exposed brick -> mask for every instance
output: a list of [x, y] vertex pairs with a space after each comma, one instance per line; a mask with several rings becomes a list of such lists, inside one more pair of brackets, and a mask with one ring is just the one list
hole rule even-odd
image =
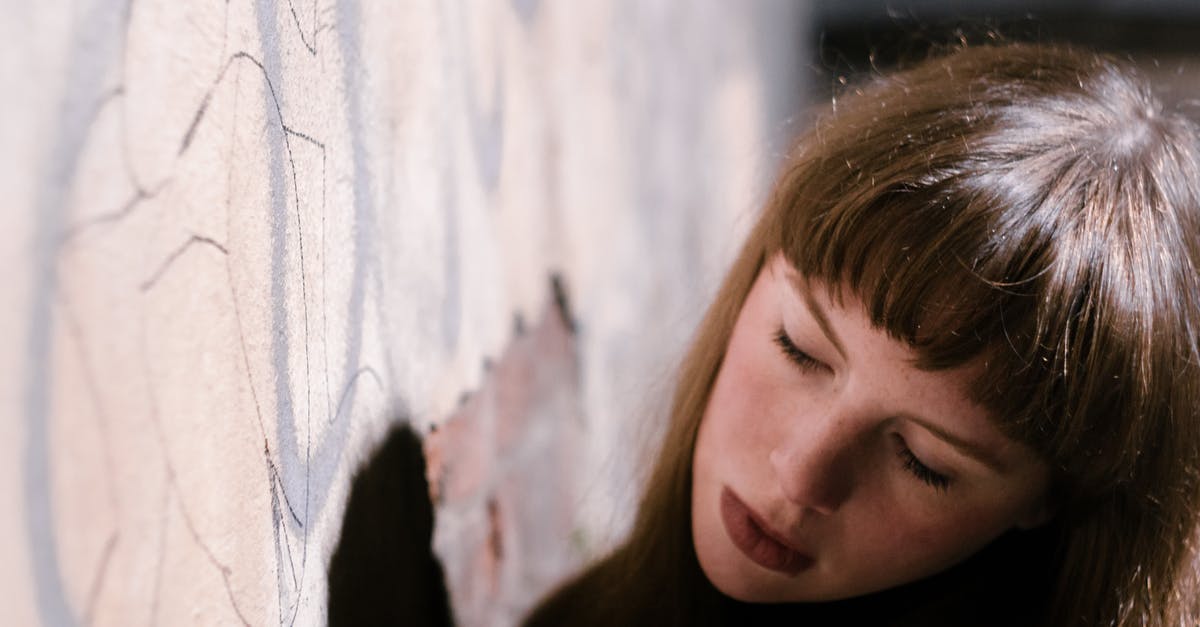
[[493, 622], [516, 618], [576, 562], [570, 540], [574, 503], [572, 472], [582, 446], [577, 356], [575, 338], [564, 318], [559, 300], [548, 303], [535, 325], [525, 327], [489, 369], [481, 387], [425, 440], [429, 477], [443, 535], [439, 547], [459, 618], [467, 625], [479, 620]]

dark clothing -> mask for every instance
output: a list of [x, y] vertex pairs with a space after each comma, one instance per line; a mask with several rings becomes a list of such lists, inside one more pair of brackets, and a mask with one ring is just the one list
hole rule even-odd
[[[933, 577], [883, 592], [837, 602], [801, 604], [755, 604], [736, 601], [715, 590], [702, 576], [691, 595], [680, 595], [677, 590], [660, 589], [645, 595], [630, 589], [627, 594], [599, 589], [609, 587], [604, 581], [623, 581], [630, 587], [638, 577], [605, 576], [603, 562], [550, 596], [525, 622], [524, 627], [611, 625], [710, 625], [850, 625], [908, 627], [948, 626], [995, 627], [1025, 627], [1037, 625], [1051, 591], [1052, 574], [1047, 566], [1052, 555], [1053, 530], [1042, 530], [1034, 532], [1010, 532], [965, 562]], [[622, 602], [623, 596], [641, 608]]]

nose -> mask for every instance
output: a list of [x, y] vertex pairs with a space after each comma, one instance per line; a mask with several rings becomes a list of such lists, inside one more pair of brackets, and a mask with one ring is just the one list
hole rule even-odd
[[810, 415], [803, 418], [804, 428], [797, 428], [778, 440], [776, 446], [769, 452], [769, 459], [783, 493], [788, 500], [804, 509], [825, 515], [833, 514], [851, 494], [855, 480], [855, 438], [849, 427], [849, 422], [835, 415], [819, 417]]

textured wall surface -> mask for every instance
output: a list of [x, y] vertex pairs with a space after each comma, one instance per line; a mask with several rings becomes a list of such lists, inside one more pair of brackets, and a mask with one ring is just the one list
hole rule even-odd
[[549, 585], [619, 536], [628, 519], [644, 443], [653, 439], [674, 362], [772, 174], [785, 122], [799, 98], [791, 69], [805, 33], [802, 3], [639, 2], [256, 0], [207, 1], [6, 2], [0, 35], [9, 44], [0, 66], [6, 94], [0, 128], [0, 191], [7, 293], [0, 311], [0, 465], [0, 596], [7, 625], [323, 624], [325, 569], [339, 529], [349, 477], [391, 420], [408, 419], [427, 439], [438, 518], [435, 538], [461, 625], [512, 624]]

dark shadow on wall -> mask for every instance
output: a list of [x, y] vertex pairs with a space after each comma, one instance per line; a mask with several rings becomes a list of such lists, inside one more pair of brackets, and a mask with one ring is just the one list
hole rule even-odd
[[420, 439], [405, 422], [398, 422], [354, 477], [345, 512], [341, 535], [330, 562], [328, 577], [328, 625], [365, 625], [450, 626], [453, 622], [442, 566], [431, 549], [435, 515], [426, 477], [426, 463]]

